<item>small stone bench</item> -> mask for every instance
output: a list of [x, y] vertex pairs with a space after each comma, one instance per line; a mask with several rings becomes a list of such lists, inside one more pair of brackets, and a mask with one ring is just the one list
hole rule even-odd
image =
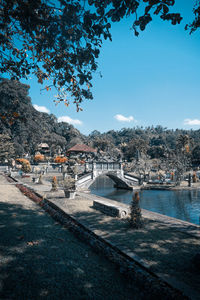
[[110, 216], [114, 217], [123, 218], [127, 218], [130, 212], [128, 207], [124, 207], [119, 205], [116, 205], [114, 200], [113, 203], [111, 203], [105, 200], [94, 200], [93, 203], [93, 207], [98, 210]]

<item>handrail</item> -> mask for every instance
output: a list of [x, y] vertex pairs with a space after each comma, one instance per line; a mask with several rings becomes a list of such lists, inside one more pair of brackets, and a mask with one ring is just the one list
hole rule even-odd
[[124, 177], [128, 177], [139, 180], [141, 179], [137, 176], [134, 176], [127, 173], [124, 173]]

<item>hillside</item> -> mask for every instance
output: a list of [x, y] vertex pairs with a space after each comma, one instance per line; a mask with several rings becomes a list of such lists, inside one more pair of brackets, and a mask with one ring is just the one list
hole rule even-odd
[[16, 81], [7, 80], [3, 78], [0, 82], [0, 132], [9, 135], [14, 145], [17, 155], [21, 155], [24, 153], [34, 153], [39, 143], [44, 142], [48, 143], [52, 150], [53, 153], [59, 145], [62, 149], [66, 149], [79, 142], [84, 142], [85, 138], [80, 132], [71, 125], [67, 123], [58, 123], [56, 117], [52, 114], [43, 113], [39, 112], [32, 106], [30, 97], [28, 96], [29, 86]]
[[16, 81], [11, 81], [3, 78], [0, 82], [0, 134], [4, 133], [8, 135], [13, 143], [17, 156], [21, 156], [24, 152], [32, 154], [36, 151], [38, 143], [45, 142], [51, 147], [51, 154], [56, 153], [59, 146], [64, 150], [78, 143], [85, 143], [93, 147], [103, 151], [113, 157], [119, 158], [122, 157], [129, 161], [138, 157], [138, 154], [145, 153], [151, 159], [157, 158], [165, 160], [167, 157], [176, 155], [178, 143], [182, 140], [187, 139], [183, 144], [188, 144], [190, 156], [194, 164], [200, 164], [200, 130], [187, 130], [179, 129], [173, 130], [165, 128], [161, 126], [141, 128], [142, 127], [123, 128], [119, 131], [110, 130], [104, 133], [95, 130], [87, 137], [83, 135], [71, 125], [67, 123], [58, 123], [56, 117], [52, 114], [43, 113], [39, 112], [32, 106], [30, 97], [28, 96], [29, 86]]

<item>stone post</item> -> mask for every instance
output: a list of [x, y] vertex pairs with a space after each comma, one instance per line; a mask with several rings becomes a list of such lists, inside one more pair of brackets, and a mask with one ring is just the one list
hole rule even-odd
[[89, 165], [86, 161], [85, 166], [85, 172], [88, 172], [89, 168]]
[[191, 173], [189, 173], [188, 184], [189, 187], [191, 187], [191, 183], [192, 179]]
[[67, 170], [65, 166], [62, 166], [62, 168], [63, 180], [64, 180], [66, 176]]
[[96, 168], [96, 164], [94, 161], [92, 165], [92, 170], [93, 174], [92, 175], [92, 179], [96, 178], [97, 174]]
[[120, 174], [122, 178], [124, 177], [124, 173], [123, 166], [122, 162], [119, 162], [119, 164]]

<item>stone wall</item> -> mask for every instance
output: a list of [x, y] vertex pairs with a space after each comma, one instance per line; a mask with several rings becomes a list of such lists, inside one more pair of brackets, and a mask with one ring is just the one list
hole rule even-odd
[[110, 216], [122, 218], [127, 218], [129, 214], [130, 213], [129, 208], [121, 207], [104, 200], [94, 200], [93, 203], [93, 208], [94, 208]]

